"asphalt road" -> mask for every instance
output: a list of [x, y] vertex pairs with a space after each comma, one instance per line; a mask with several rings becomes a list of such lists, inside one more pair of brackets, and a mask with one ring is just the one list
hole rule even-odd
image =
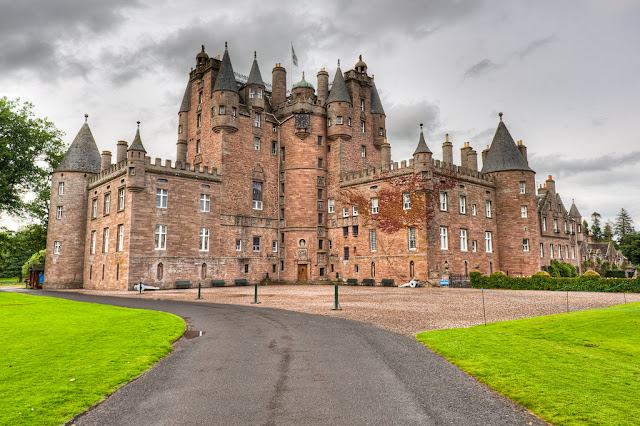
[[73, 300], [171, 312], [184, 318], [192, 330], [203, 331], [203, 336], [179, 341], [173, 352], [138, 379], [114, 393], [104, 402], [75, 419], [75, 425], [303, 425], [309, 424], [354, 425], [366, 424], [375, 425], [417, 424], [424, 425], [524, 425], [544, 423], [518, 406], [496, 394], [414, 340], [364, 323], [274, 309], [187, 302], [141, 300], [55, 292], [38, 291], [32, 293]]

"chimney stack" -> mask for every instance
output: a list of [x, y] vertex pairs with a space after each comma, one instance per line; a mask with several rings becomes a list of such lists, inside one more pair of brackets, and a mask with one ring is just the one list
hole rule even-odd
[[447, 132], [446, 137], [446, 139], [442, 146], [443, 152], [443, 161], [448, 164], [453, 164], [453, 145], [449, 140], [449, 135]]
[[111, 166], [111, 159], [112, 155], [110, 151], [102, 151], [101, 160], [101, 171], [103, 171], [107, 169]]
[[118, 141], [117, 146], [117, 150], [116, 161], [117, 163], [121, 163], [122, 161], [126, 160], [127, 156], [128, 143], [125, 141], [120, 140], [122, 141]]

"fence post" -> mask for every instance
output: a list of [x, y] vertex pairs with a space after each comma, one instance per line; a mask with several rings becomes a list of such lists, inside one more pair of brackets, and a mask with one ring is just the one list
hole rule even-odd
[[259, 304], [262, 302], [258, 301], [258, 285], [256, 282], [255, 286], [254, 293], [254, 301], [250, 303], [253, 304]]
[[199, 282], [198, 285], [198, 298], [197, 296], [196, 300], [204, 299], [201, 296], [201, 282]]
[[333, 310], [342, 310], [342, 309], [339, 304], [338, 299], [338, 284], [335, 284], [335, 289], [334, 306], [330, 309]]
[[139, 285], [139, 294], [142, 294], [142, 282], [140, 281], [138, 285]]
[[486, 327], [486, 316], [485, 305], [484, 296], [484, 292], [483, 288], [481, 288], [482, 296], [483, 308], [483, 312], [484, 324]]

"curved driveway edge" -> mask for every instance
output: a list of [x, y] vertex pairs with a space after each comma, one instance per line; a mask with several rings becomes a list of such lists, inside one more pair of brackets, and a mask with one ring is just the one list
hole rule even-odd
[[479, 383], [415, 340], [361, 322], [273, 309], [185, 302], [130, 299], [43, 291], [35, 294], [72, 300], [170, 312], [186, 319], [193, 329], [205, 333], [200, 337], [182, 340], [171, 354], [138, 379], [118, 390], [101, 404], [75, 419], [75, 425], [129, 424], [149, 425], [244, 424], [279, 425], [334, 424], [416, 424], [515, 425], [546, 424], [538, 418]]

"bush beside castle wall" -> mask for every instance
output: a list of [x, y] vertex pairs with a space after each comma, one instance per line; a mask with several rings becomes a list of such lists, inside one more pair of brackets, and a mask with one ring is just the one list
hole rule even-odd
[[484, 276], [478, 272], [474, 271], [470, 273], [470, 280], [473, 288], [496, 289], [529, 290], [555, 290], [564, 289], [574, 291], [596, 291], [623, 292], [640, 292], [640, 278], [603, 278], [596, 276], [583, 275], [576, 278], [561, 278], [546, 276], [543, 274], [536, 274], [531, 277], [509, 277], [498, 271], [488, 276]]

